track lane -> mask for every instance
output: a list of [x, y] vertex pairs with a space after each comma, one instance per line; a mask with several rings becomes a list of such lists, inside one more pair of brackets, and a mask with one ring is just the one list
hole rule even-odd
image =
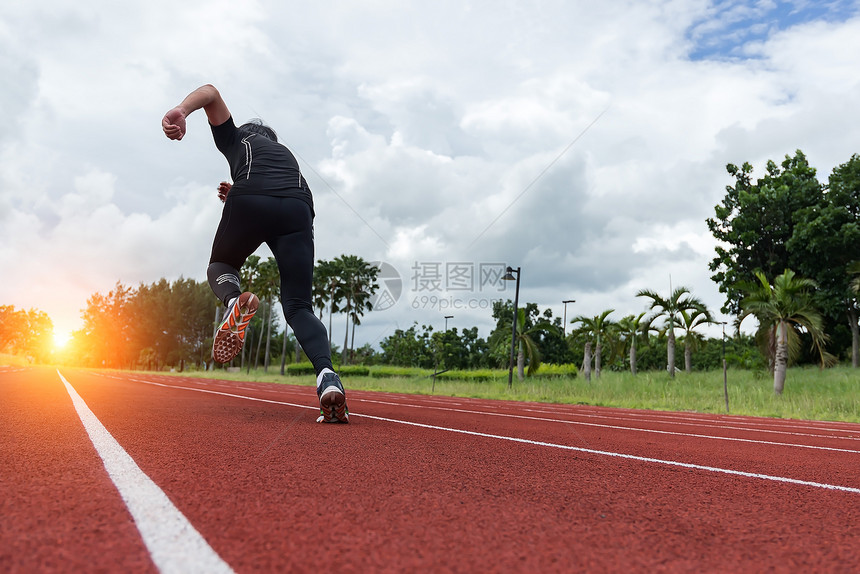
[[[313, 387], [289, 387], [204, 381], [198, 388], [290, 402], [295, 406], [258, 402], [87, 374], [69, 378], [114, 435], [162, 487], [236, 571], [288, 569], [303, 571], [325, 567], [319, 548], [332, 543], [349, 558], [346, 571], [421, 569], [442, 566], [452, 571], [505, 571], [644, 568], [655, 570], [704, 570], [801, 566], [823, 569], [858, 561], [858, 495], [719, 476], [525, 444], [500, 445], [498, 440], [356, 417], [348, 428], [315, 424]], [[528, 436], [560, 436], [559, 424], [482, 416], [361, 403], [379, 394], [350, 392], [351, 407], [357, 415], [377, 413], [391, 417]], [[445, 406], [517, 408], [490, 402], [444, 399]], [[195, 386], [194, 380], [145, 377], [160, 384]], [[631, 448], [638, 442], [628, 437], [619, 442]], [[568, 432], [571, 443], [582, 439]], [[339, 517], [329, 511], [342, 507]]]
[[60, 378], [88, 435], [104, 464], [105, 469], [119, 492], [129, 511], [155, 565], [163, 573], [190, 574], [233, 574], [232, 570], [212, 549], [157, 485], [147, 476], [95, 416], [77, 392], [58, 371]]
[[87, 436], [63, 386], [52, 368], [0, 370], [0, 535], [0, 571], [10, 573], [55, 572], [156, 572], [131, 517]]
[[[372, 393], [350, 392], [350, 403], [354, 413], [388, 417], [394, 408], [401, 415], [416, 423], [444, 426], [451, 417], [466, 418], [459, 428], [475, 432], [506, 434], [529, 440], [704, 466], [713, 466], [715, 460], [720, 460], [723, 467], [741, 472], [782, 476], [798, 480], [860, 488], [860, 474], [855, 470], [860, 462], [859, 425], [844, 427], [839, 436], [793, 432], [796, 426], [810, 424], [803, 421], [786, 421], [765, 424], [766, 429], [741, 428], [725, 415], [697, 416], [698, 426], [693, 426], [687, 413], [675, 413], [680, 420], [673, 425], [671, 413], [659, 413], [631, 422], [623, 420], [641, 411], [620, 411], [618, 421], [610, 420], [618, 409], [589, 410], [584, 419], [578, 405], [543, 405], [473, 400], [464, 406], [463, 399]], [[307, 387], [264, 386], [248, 392], [253, 395], [298, 405], [312, 401], [313, 391]], [[206, 387], [212, 391], [240, 394], [226, 381]], [[160, 384], [177, 385], [176, 378], [162, 377]], [[194, 379], [185, 379], [183, 384], [194, 386]]]

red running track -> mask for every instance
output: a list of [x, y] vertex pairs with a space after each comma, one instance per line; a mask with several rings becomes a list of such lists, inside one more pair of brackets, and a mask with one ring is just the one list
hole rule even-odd
[[[548, 572], [560, 571], [751, 572], [851, 572], [860, 564], [860, 427], [856, 424], [614, 409], [348, 391], [351, 425], [318, 425], [313, 387], [68, 370], [0, 368], [0, 572], [216, 571], [255, 572], [307, 572], [332, 569], [344, 572]], [[133, 472], [109, 472], [112, 454], [100, 454], [74, 403], [74, 393], [152, 485], [120, 486]], [[157, 490], [170, 508], [138, 494]]]

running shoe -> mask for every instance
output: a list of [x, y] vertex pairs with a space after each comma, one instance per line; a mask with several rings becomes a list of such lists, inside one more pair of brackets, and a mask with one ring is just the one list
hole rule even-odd
[[346, 403], [345, 392], [338, 375], [332, 372], [327, 372], [322, 376], [322, 380], [317, 388], [317, 392], [320, 403], [320, 415], [316, 422], [335, 423], [343, 423], [345, 424], [349, 422], [349, 413]]
[[240, 353], [244, 344], [247, 327], [259, 307], [259, 300], [255, 294], [248, 292], [244, 292], [230, 305], [224, 318], [216, 333], [213, 343], [212, 356], [214, 360], [220, 363], [226, 363], [230, 361]]

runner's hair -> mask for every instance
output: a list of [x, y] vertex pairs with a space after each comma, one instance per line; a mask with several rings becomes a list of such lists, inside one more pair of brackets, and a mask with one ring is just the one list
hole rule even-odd
[[250, 133], [255, 133], [263, 136], [274, 142], [278, 141], [276, 132], [259, 118], [254, 118], [243, 124], [237, 129], [241, 132]]

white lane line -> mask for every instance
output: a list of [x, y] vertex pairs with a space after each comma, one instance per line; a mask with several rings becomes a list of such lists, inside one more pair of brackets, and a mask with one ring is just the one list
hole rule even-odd
[[[698, 426], [708, 424], [722, 428], [728, 428], [753, 432], [765, 432], [787, 434], [797, 434], [803, 436], [816, 436], [837, 438], [851, 440], [860, 440], [860, 429], [855, 423], [823, 422], [819, 424], [828, 426], [811, 425], [804, 421], [788, 419], [778, 419], [762, 418], [756, 421], [746, 420], [732, 420], [731, 424], [740, 426], [726, 426], [726, 421], [704, 417], [660, 415], [652, 413], [645, 414], [619, 413], [618, 419], [622, 417], [650, 422], [663, 422], [667, 424], [684, 424]], [[849, 433], [849, 436], [821, 435], [815, 435], [796, 432], [803, 429], [820, 432]], [[585, 416], [606, 417], [598, 414]], [[832, 426], [840, 424], [845, 425], [840, 428]], [[784, 430], [786, 426], [793, 431]], [[683, 423], [678, 421], [692, 421], [687, 423]]]
[[[393, 406], [405, 406], [413, 408], [422, 408], [478, 415], [495, 416], [576, 425], [659, 434], [748, 443], [840, 452], [851, 454], [860, 454], [860, 450], [829, 447], [734, 437], [726, 437], [650, 429], [577, 421], [512, 414], [501, 412], [479, 411], [438, 406], [428, 401], [417, 404], [406, 402], [389, 402], [356, 397], [354, 393], [352, 401], [363, 402]], [[754, 429], [724, 425], [709, 425], [678, 422], [673, 424], [685, 426], [705, 426], [727, 430], [768, 433], [809, 438], [818, 438], [832, 440], [859, 440], [853, 437], [841, 437], [829, 435], [821, 435], [762, 429]], [[581, 417], [605, 419], [612, 419], [607, 415], [593, 415], [563, 411], [557, 414]], [[189, 387], [181, 387], [137, 379], [130, 380], [168, 387], [193, 389]], [[656, 424], [669, 424], [673, 421], [650, 420], [643, 417], [644, 422], [652, 422]], [[274, 403], [306, 408], [317, 408], [301, 405], [268, 401]], [[543, 412], [539, 409], [524, 408], [528, 412]], [[228, 393], [226, 396], [246, 398], [242, 395], [232, 395]], [[233, 386], [229, 388], [239, 388], [247, 390], [259, 390]]]
[[[350, 417], [357, 417], [454, 433], [558, 449], [664, 465], [771, 481], [845, 492], [856, 494], [860, 494], [860, 488], [828, 484], [763, 474], [700, 465], [612, 452], [532, 440], [445, 427], [350, 412]], [[198, 388], [164, 384], [145, 380], [128, 378], [130, 380], [146, 384], [168, 388], [186, 390], [254, 401], [293, 407], [316, 409], [317, 407], [284, 402]]]
[[131, 378], [122, 380], [137, 382], [150, 385], [168, 388], [194, 391], [204, 393], [243, 399], [267, 403], [308, 409], [319, 410], [319, 406], [314, 406], [304, 405], [269, 399], [264, 399], [220, 391], [211, 390], [160, 383], [141, 379]]
[[[755, 433], [765, 433], [820, 438], [860, 441], [860, 427], [854, 423], [840, 423], [854, 428], [834, 428], [797, 424], [793, 421], [789, 422], [781, 422], [777, 420], [767, 419], [760, 421], [732, 420], [730, 425], [724, 421], [705, 417], [693, 417], [681, 415], [662, 415], [651, 411], [646, 414], [632, 413], [621, 410], [611, 416], [598, 411], [578, 409], [574, 412], [569, 409], [548, 407], [540, 408], [526, 407], [519, 410], [547, 415], [565, 415], [585, 418], [608, 419], [628, 419], [638, 422], [643, 422], [659, 424], [669, 424], [681, 426], [709, 427]], [[797, 432], [798, 429], [808, 429], [820, 432], [842, 433], [838, 435], [826, 434], [814, 434]], [[433, 405], [430, 401], [425, 401], [421, 404]], [[793, 430], [783, 430], [788, 425]], [[822, 424], [841, 424], [837, 423], [822, 422]], [[502, 408], [510, 408], [507, 404]]]
[[451, 428], [386, 418], [369, 415], [355, 415], [376, 420], [413, 426], [468, 435], [559, 449], [645, 462], [732, 475], [793, 484], [860, 494], [860, 488], [856, 488], [775, 476], [700, 465], [612, 452], [584, 448], [532, 440]]
[[[781, 446], [840, 452], [854, 454], [860, 454], [860, 450], [856, 450], [781, 442], [718, 436], [639, 428], [634, 427], [550, 418], [483, 411], [479, 411], [424, 405], [420, 406], [410, 405], [416, 408], [421, 408], [476, 415], [493, 416], [574, 425], [613, 429], [656, 434], [661, 434], [697, 438]], [[360, 401], [393, 406], [411, 406], [403, 403], [379, 401], [366, 399]]]
[[[649, 421], [665, 421], [674, 423], [681, 420], [692, 421], [688, 424], [699, 425], [707, 423], [731, 424], [739, 425], [738, 429], [747, 429], [753, 431], [784, 433], [786, 427], [794, 431], [807, 429], [811, 431], [839, 433], [848, 433], [853, 436], [839, 436], [846, 439], [860, 440], [860, 427], [855, 423], [840, 421], [808, 421], [796, 419], [779, 419], [766, 417], [752, 418], [747, 416], [718, 414], [693, 416], [681, 413], [668, 415], [653, 411], [646, 413], [632, 413], [621, 410], [618, 414], [618, 418], [643, 419]], [[589, 416], [605, 416], [598, 413]], [[724, 417], [730, 417], [730, 421], [725, 420]]]
[[[638, 422], [714, 428], [754, 433], [763, 433], [829, 439], [860, 441], [860, 425], [848, 422], [806, 421], [767, 419], [748, 420], [749, 417], [732, 416], [731, 423], [713, 417], [723, 417], [727, 415], [702, 415], [698, 417], [679, 414], [668, 415], [657, 412], [632, 413], [622, 409], [610, 416], [603, 411], [581, 408], [571, 412], [568, 405], [545, 405], [540, 408], [524, 405], [518, 408], [512, 403], [505, 401], [499, 407], [550, 416], [555, 415], [575, 416], [582, 418], [607, 419], [613, 420], [628, 419]], [[415, 400], [403, 398], [404, 403], [396, 402], [402, 397], [390, 398], [391, 404], [427, 408], [439, 408], [448, 402], [439, 397], [416, 396]], [[838, 433], [840, 434], [817, 434], [797, 432], [802, 429], [808, 429], [812, 431]], [[362, 398], [353, 393], [354, 400], [371, 400]], [[490, 403], [490, 399], [476, 399]], [[787, 425], [791, 430], [784, 429]], [[819, 423], [814, 425], [808, 423]]]
[[[692, 416], [684, 414], [666, 414], [656, 411], [634, 413], [620, 408], [610, 416], [603, 411], [581, 406], [574, 412], [562, 405], [546, 405], [541, 408], [525, 407], [516, 410], [545, 414], [563, 414], [581, 417], [611, 419], [630, 419], [661, 424], [673, 424], [691, 426], [711, 426], [734, 430], [826, 438], [836, 438], [842, 440], [860, 440], [860, 426], [855, 423], [836, 421], [810, 421], [762, 418], [752, 419], [739, 415], [727, 415], [721, 414]], [[820, 432], [849, 433], [849, 435], [826, 435], [795, 432], [799, 429], [807, 429]], [[740, 426], [728, 426], [727, 422], [714, 417], [725, 417], [730, 416], [732, 425]], [[433, 404], [433, 401], [425, 401], [421, 404]], [[787, 426], [793, 431], [782, 430]], [[503, 408], [510, 408], [506, 402]]]
[[161, 572], [181, 574], [190, 573], [233, 573], [232, 568], [224, 562], [186, 518], [173, 504], [165, 494], [139, 467], [96, 417], [76, 391], [58, 370], [58, 374], [64, 385], [84, 426], [106, 469], [131, 514], [154, 563]]
[[[635, 415], [630, 413], [620, 412], [613, 416], [605, 414], [591, 414], [577, 410], [573, 411], [569, 409], [547, 409], [523, 408], [522, 411], [547, 415], [616, 420], [623, 419], [633, 422], [641, 422], [668, 425], [702, 427], [730, 430], [752, 433], [763, 433], [835, 440], [847, 440], [856, 441], [860, 440], [860, 436], [852, 436], [825, 434], [815, 434], [763, 428], [755, 428], [754, 423], [741, 421], [732, 423], [740, 425], [746, 424], [751, 426], [734, 426], [715, 420], [705, 418], [699, 419], [680, 416], [673, 417], [669, 416], [660, 417], [651, 413], [639, 415]], [[423, 408], [444, 408], [430, 403], [414, 404], [407, 402], [399, 403], [389, 403], [404, 406], [417, 406]], [[792, 428], [810, 428], [814, 430], [840, 432], [855, 432], [847, 429], [831, 429], [797, 426], [792, 425]], [[775, 421], [768, 426], [781, 426]], [[498, 411], [498, 415], [503, 416], [506, 411]], [[486, 411], [475, 411], [487, 414], [491, 414]], [[686, 420], [699, 422], [682, 422]], [[370, 399], [357, 399], [371, 401]]]

